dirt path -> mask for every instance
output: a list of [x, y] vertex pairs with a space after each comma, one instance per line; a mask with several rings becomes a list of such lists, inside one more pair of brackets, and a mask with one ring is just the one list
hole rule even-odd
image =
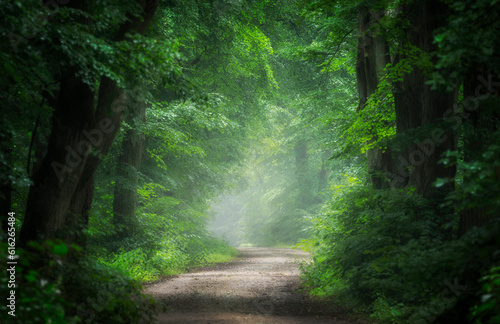
[[158, 316], [159, 323], [305, 323], [358, 323], [350, 319], [331, 303], [320, 302], [312, 299], [300, 291], [298, 265], [293, 262], [297, 259], [304, 259], [308, 257], [307, 253], [298, 250], [277, 248], [239, 248], [241, 255], [234, 262], [212, 266], [199, 271], [181, 275], [147, 287], [145, 291], [167, 307], [167, 313]]

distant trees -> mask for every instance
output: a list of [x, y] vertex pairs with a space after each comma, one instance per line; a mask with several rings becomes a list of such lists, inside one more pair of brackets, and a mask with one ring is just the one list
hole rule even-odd
[[[277, 87], [260, 100], [265, 104], [262, 114], [262, 121], [252, 130], [252, 140], [246, 148], [243, 181], [236, 182], [237, 190], [214, 208], [223, 214], [215, 225], [217, 231], [225, 230], [229, 237], [239, 236], [241, 243], [259, 245], [291, 245], [310, 237], [311, 219], [319, 210], [324, 200], [333, 169], [329, 161], [339, 133], [331, 128], [347, 126], [341, 109], [355, 102], [355, 77], [353, 71], [344, 70], [338, 61], [323, 64], [324, 54], [313, 44], [320, 35], [329, 34], [329, 30], [316, 28], [300, 15], [301, 2], [287, 1], [282, 3], [269, 3], [262, 7], [263, 16], [260, 27], [274, 50], [270, 64]], [[231, 201], [234, 205], [241, 206], [230, 219], [231, 225], [223, 224], [223, 217], [228, 217], [226, 202]], [[340, 174], [345, 168], [339, 167], [336, 171]], [[339, 69], [332, 68], [336, 64]]]
[[[186, 242], [197, 242], [201, 245], [204, 238], [208, 200], [219, 195], [230, 186], [228, 182], [238, 180], [244, 152], [250, 143], [261, 141], [255, 135], [255, 130], [265, 117], [263, 104], [276, 88], [271, 61], [273, 50], [256, 17], [264, 10], [258, 3], [239, 5], [232, 2], [185, 1], [181, 3], [172, 2], [158, 10], [157, 18], [150, 33], [160, 38], [167, 38], [179, 48], [177, 63], [184, 73], [176, 78], [177, 83], [164, 85], [163, 80], [154, 82], [152, 93], [146, 100], [145, 123], [141, 122], [140, 114], [131, 112], [144, 108], [138, 98], [126, 98], [126, 103], [132, 102], [123, 127], [113, 148], [118, 158], [108, 157], [102, 169], [109, 171], [98, 176], [98, 195], [91, 220], [93, 225], [114, 233], [109, 235], [90, 228], [96, 235], [91, 239], [93, 248], [97, 242], [113, 251], [148, 251], [148, 257], [166, 250], [163, 242], [169, 242], [171, 249], [185, 249]], [[112, 197], [113, 213], [104, 211], [110, 205], [108, 197]], [[154, 224], [158, 225], [154, 231], [148, 231]], [[113, 192], [109, 192], [109, 186], [114, 186]]]

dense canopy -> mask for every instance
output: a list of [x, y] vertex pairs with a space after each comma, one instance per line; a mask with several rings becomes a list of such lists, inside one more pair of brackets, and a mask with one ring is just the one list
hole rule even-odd
[[159, 306], [141, 293], [141, 284], [196, 266], [229, 260], [238, 253], [232, 246], [298, 247], [311, 253], [311, 261], [301, 265], [303, 284], [310, 294], [340, 302], [344, 306], [382, 323], [500, 323], [500, 12], [497, 0], [340, 0], [336, 1], [314, 0], [15, 0], [0, 2], [0, 114], [0, 229], [2, 262], [15, 267], [14, 280], [8, 271], [0, 276], [2, 294], [15, 297], [15, 305], [1, 304], [1, 323], [141, 323], [152, 321]]

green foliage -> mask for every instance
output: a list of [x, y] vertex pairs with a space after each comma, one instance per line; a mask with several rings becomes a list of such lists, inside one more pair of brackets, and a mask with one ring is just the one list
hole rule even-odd
[[[19, 257], [15, 266], [15, 281], [10, 281], [11, 279], [11, 273], [7, 271], [2, 271], [0, 279], [0, 289], [2, 296], [7, 296], [4, 298], [12, 298], [11, 291], [14, 291], [15, 317], [7, 314], [14, 309], [7, 308], [8, 303], [3, 303], [0, 306], [0, 319], [2, 323], [45, 323], [51, 321], [58, 323], [66, 323], [70, 318], [65, 309], [66, 304], [64, 296], [61, 291], [61, 282], [47, 276], [47, 272], [53, 272], [56, 265], [54, 262], [48, 269], [34, 269], [32, 265], [36, 259], [35, 255], [24, 250], [17, 248], [16, 253]], [[0, 256], [3, 261], [7, 260], [8, 254], [8, 244], [3, 242], [0, 245]], [[50, 256], [54, 257], [50, 248], [42, 249]], [[17, 287], [11, 286], [15, 282]]]
[[313, 250], [313, 262], [302, 265], [305, 280], [314, 294], [336, 296], [348, 304], [370, 311], [373, 317], [386, 322], [405, 322], [409, 319], [415, 321], [422, 320], [431, 321], [446, 314], [457, 303], [462, 303], [461, 294], [465, 289], [478, 289], [475, 275], [491, 268], [493, 272], [482, 279], [485, 284], [482, 288], [485, 302], [477, 306], [473, 314], [479, 318], [491, 316], [496, 305], [496, 280], [494, 266], [498, 228], [494, 223], [490, 228], [473, 230], [459, 240], [453, 238], [451, 230], [455, 216], [436, 218], [430, 202], [411, 191], [377, 190], [361, 185], [357, 179], [351, 178], [346, 185], [334, 186], [331, 202], [327, 204], [315, 220], [315, 238], [317, 245]]
[[260, 2], [202, 1], [183, 1], [182, 3], [165, 9], [160, 24], [161, 32], [169, 38], [178, 40], [183, 46], [181, 51], [186, 58], [185, 66], [196, 83], [202, 85], [205, 90], [231, 96], [240, 109], [241, 115], [254, 114], [246, 105], [251, 101], [265, 94], [268, 89], [276, 86], [269, 58], [274, 51], [267, 35], [261, 29], [262, 23], [261, 18], [256, 18], [263, 13]]
[[120, 250], [116, 253], [98, 259], [99, 263], [112, 269], [116, 269], [141, 282], [145, 282], [157, 280], [161, 276], [181, 272], [185, 269], [188, 262], [188, 256], [181, 250], [174, 240], [173, 241], [166, 245], [153, 251], [142, 248], [138, 248], [131, 250]]
[[[471, 321], [491, 323], [498, 321], [499, 282], [497, 227], [473, 230], [460, 240], [453, 237], [459, 211], [485, 207], [494, 216], [500, 209], [498, 174], [500, 155], [497, 112], [498, 100], [491, 98], [481, 104], [490, 114], [490, 130], [466, 123], [461, 129], [461, 143], [475, 135], [485, 148], [467, 160], [462, 151], [448, 152], [442, 163], [449, 165], [459, 161], [460, 181], [446, 203], [454, 207], [455, 214], [435, 215], [435, 203], [415, 194], [412, 189], [374, 191], [359, 181], [365, 167], [360, 153], [375, 147], [407, 148], [435, 125], [396, 135], [395, 84], [417, 68], [426, 74], [429, 85], [453, 88], [473, 69], [481, 69], [495, 77], [500, 76], [497, 0], [447, 1], [453, 14], [435, 34], [436, 52], [428, 53], [407, 44], [403, 31], [419, 26], [408, 26], [408, 20], [397, 13], [408, 1], [266, 1], [195, 0], [162, 2], [146, 36], [120, 34], [120, 26], [142, 13], [136, 1], [92, 1], [87, 11], [67, 6], [46, 6], [40, 1], [4, 1], [0, 5], [0, 59], [2, 115], [0, 122], [0, 184], [13, 187], [13, 207], [24, 209], [33, 166], [44, 156], [52, 111], [65, 75], [74, 74], [96, 90], [103, 76], [116, 81], [128, 97], [147, 103], [146, 122], [125, 124], [95, 177], [95, 194], [86, 235], [88, 246], [84, 251], [58, 240], [31, 247], [52, 261], [44, 268], [36, 268], [36, 254], [22, 251], [17, 274], [24, 286], [19, 289], [18, 320], [25, 322], [67, 322], [125, 323], [150, 321], [156, 306], [141, 293], [140, 281], [149, 281], [199, 265], [230, 260], [237, 252], [224, 241], [214, 239], [207, 229], [210, 202], [226, 193], [225, 203], [212, 209], [228, 218], [213, 225], [218, 232], [226, 232], [232, 244], [288, 246], [299, 242], [313, 253], [313, 263], [303, 265], [304, 278], [315, 294], [333, 295], [368, 310], [380, 321], [434, 320], [451, 314], [454, 307], [465, 309]], [[378, 88], [359, 113], [356, 83], [357, 28], [359, 8], [384, 9], [386, 14], [369, 32], [386, 37], [394, 61], [379, 75]], [[141, 170], [115, 172], [124, 134], [131, 129], [144, 133], [146, 140]], [[116, 224], [112, 209], [116, 179], [126, 178], [131, 171], [138, 179], [122, 182], [139, 199], [135, 217], [124, 224]], [[442, 291], [455, 281], [482, 296], [480, 301], [466, 300], [470, 294], [443, 296]], [[119, 235], [122, 226], [133, 229], [126, 238]], [[453, 180], [437, 179], [437, 188]], [[26, 148], [35, 146], [29, 157]], [[333, 183], [331, 196], [326, 190]], [[8, 278], [1, 277], [3, 288]]]
[[[384, 293], [387, 297], [401, 294], [400, 287], [387, 287], [383, 290], [375, 289], [385, 278], [385, 271], [391, 271], [392, 259], [397, 247], [408, 243], [421, 237], [436, 239], [436, 230], [439, 234], [439, 225], [433, 220], [426, 203], [422, 198], [415, 197], [409, 192], [398, 192], [386, 191], [374, 192], [368, 187], [359, 184], [359, 179], [350, 178], [347, 186], [340, 185], [335, 187], [331, 202], [325, 208], [319, 218], [315, 219], [315, 226], [319, 240], [319, 247], [311, 269], [322, 269], [329, 273], [329, 277], [349, 281], [350, 292], [362, 297], [366, 303], [374, 300], [373, 291]], [[314, 283], [314, 286], [329, 287], [328, 281], [322, 284]], [[323, 280], [320, 276], [317, 280]]]
[[227, 241], [223, 241], [218, 239], [209, 239], [206, 243], [208, 253], [205, 257], [205, 264], [211, 264], [228, 262], [232, 260], [237, 257], [239, 252], [234, 248], [229, 245]]
[[65, 300], [69, 303], [68, 312], [76, 315], [82, 322], [105, 323], [133, 323], [138, 322], [153, 323], [155, 314], [159, 309], [154, 299], [142, 293], [142, 287], [138, 280], [132, 278], [124, 271], [103, 266], [94, 260], [82, 258], [76, 263], [67, 262], [61, 270], [63, 281]]
[[[90, 321], [94, 323], [133, 323], [141, 321], [152, 324], [154, 315], [158, 308], [155, 301], [142, 294], [142, 288], [138, 281], [134, 280], [124, 273], [100, 265], [89, 258], [81, 255], [81, 248], [74, 245], [69, 245], [62, 241], [47, 241], [41, 244], [37, 242], [31, 242], [29, 252], [18, 248], [16, 252], [19, 256], [16, 268], [16, 288], [8, 289], [8, 277], [7, 272], [3, 272], [0, 280], [2, 284], [2, 295], [9, 296], [11, 289], [15, 291], [15, 317], [9, 316], [5, 303], [0, 308], [2, 312], [2, 323], [86, 323]], [[41, 258], [52, 260], [49, 265], [41, 268], [37, 266]], [[1, 244], [2, 258], [6, 259], [7, 245]]]
[[[483, 150], [481, 155], [475, 157], [474, 160], [461, 163], [461, 167], [464, 177], [470, 180], [463, 183], [456, 195], [460, 198], [458, 202], [462, 208], [481, 207], [486, 206], [490, 209], [490, 213], [493, 214], [500, 212], [500, 202], [498, 198], [500, 194], [500, 185], [498, 181], [498, 170], [500, 167], [500, 145], [492, 141], [487, 142]], [[500, 132], [488, 132], [488, 138], [497, 138]], [[445, 157], [444, 162], [449, 161]], [[451, 157], [454, 152], [450, 152]]]
[[114, 254], [99, 258], [98, 263], [126, 274], [135, 280], [143, 282], [149, 282], [157, 280], [163, 276], [181, 273], [188, 268], [210, 264], [231, 261], [237, 254], [237, 250], [229, 246], [227, 243], [217, 239], [208, 237], [193, 237], [186, 239], [181, 237], [166, 242], [152, 250], [147, 250], [144, 248], [139, 248], [127, 251], [121, 250]]
[[491, 324], [500, 322], [500, 267], [497, 266], [490, 269], [489, 273], [482, 277], [480, 281], [482, 285], [480, 301], [472, 310], [472, 318], [474, 319], [474, 323], [484, 323]]
[[489, 66], [489, 72], [496, 76], [500, 76], [500, 62], [496, 54], [500, 48], [500, 43], [497, 36], [500, 25], [499, 13], [496, 9], [499, 3], [495, 0], [467, 0], [463, 1], [449, 2], [453, 13], [448, 20], [448, 24], [436, 33], [434, 41], [439, 47], [438, 56], [439, 60], [436, 65], [438, 69], [434, 74], [431, 83], [434, 87], [445, 86], [452, 89], [456, 86], [456, 82], [465, 77], [472, 66]]
[[[89, 247], [97, 257], [98, 263], [126, 274], [135, 280], [145, 282], [157, 280], [162, 276], [181, 272], [192, 266], [198, 266], [204, 264], [209, 260], [220, 262], [224, 262], [234, 256], [234, 249], [229, 248], [227, 244], [216, 239], [211, 238], [205, 229], [207, 217], [204, 213], [191, 208], [187, 203], [168, 195], [166, 188], [156, 183], [146, 183], [138, 192], [141, 206], [137, 211], [137, 221], [140, 226], [135, 228], [133, 236], [118, 240], [113, 236], [114, 232], [105, 232], [106, 228], [113, 228], [112, 218], [91, 217], [91, 225], [89, 229]], [[95, 209], [95, 213], [106, 215], [102, 209]], [[103, 209], [110, 208], [103, 205]], [[112, 204], [109, 200], [107, 204]]]
[[398, 318], [400, 318], [409, 312], [409, 308], [402, 303], [395, 305], [391, 305], [383, 295], [379, 295], [377, 299], [373, 303], [373, 312], [371, 317], [383, 322], [396, 322]]
[[355, 120], [349, 128], [342, 135], [345, 139], [347, 143], [360, 148], [360, 152], [364, 153], [368, 150], [374, 148], [379, 148], [385, 151], [389, 145], [395, 146], [396, 128], [396, 113], [394, 103], [395, 84], [402, 81], [405, 76], [418, 68], [425, 72], [429, 72], [432, 68], [429, 54], [414, 46], [410, 45], [406, 45], [398, 52], [403, 58], [398, 60], [395, 64], [390, 63], [385, 67], [377, 86], [377, 90], [368, 98], [364, 107], [358, 112]]

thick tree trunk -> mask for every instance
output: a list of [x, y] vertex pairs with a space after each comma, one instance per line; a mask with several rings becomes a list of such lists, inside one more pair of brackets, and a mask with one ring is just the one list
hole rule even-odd
[[[453, 106], [457, 98], [456, 92], [449, 92], [433, 90], [426, 84], [427, 80], [423, 72], [417, 69], [405, 78], [405, 96], [410, 96], [405, 98], [404, 102], [408, 107], [398, 107], [398, 111], [411, 117], [411, 111], [416, 109], [421, 111], [421, 126], [432, 128], [427, 137], [414, 142], [408, 156], [408, 168], [412, 169], [408, 182], [410, 186], [415, 186], [418, 192], [437, 201], [438, 205], [449, 192], [455, 190], [452, 182], [436, 191], [431, 184], [439, 178], [445, 178], [454, 179], [456, 171], [456, 166], [446, 166], [438, 163], [444, 152], [455, 149], [457, 140], [454, 130], [436, 123], [445, 120], [448, 111], [453, 111]], [[410, 5], [405, 6], [404, 11], [410, 21], [411, 27], [407, 30], [410, 44], [417, 47], [427, 54], [437, 49], [433, 41], [433, 31], [444, 24], [449, 13], [449, 7], [438, 0], [418, 0]], [[411, 127], [411, 121], [407, 124]]]
[[82, 231], [87, 228], [89, 220], [89, 214], [92, 202], [94, 189], [94, 184], [93, 177], [84, 182], [85, 183], [80, 182], [73, 196], [66, 218], [65, 228], [69, 229], [64, 238], [81, 246], [86, 246], [86, 241], [85, 236]]
[[367, 7], [362, 7], [359, 12], [358, 21], [359, 22], [358, 29], [359, 35], [358, 42], [357, 59], [356, 72], [358, 87], [359, 102], [358, 111], [361, 111], [364, 107], [370, 95], [376, 91], [378, 83], [376, 64], [376, 60], [374, 40], [369, 29], [371, 24], [370, 13]]
[[[126, 133], [122, 143], [122, 150], [117, 160], [116, 173], [117, 177], [115, 183], [113, 206], [113, 222], [117, 231], [117, 238], [121, 239], [132, 236], [134, 229], [137, 225], [135, 215], [137, 204], [137, 194], [138, 174], [141, 164], [145, 138], [144, 133], [133, 128]], [[133, 125], [139, 122], [145, 122], [145, 102], [138, 102], [132, 106], [132, 112], [130, 112], [126, 119], [129, 124]]]
[[[384, 68], [390, 60], [387, 44], [380, 30], [375, 36], [370, 28], [376, 25], [383, 16], [383, 11], [374, 12], [370, 12], [367, 7], [362, 7], [359, 12], [359, 33], [356, 71], [359, 99], [358, 112], [362, 110], [365, 106], [369, 97], [376, 92], [380, 76]], [[388, 188], [388, 183], [385, 175], [390, 172], [392, 168], [392, 160], [390, 150], [384, 151], [377, 147], [367, 150], [367, 155], [368, 169], [373, 187], [376, 189]], [[378, 140], [374, 136], [372, 142]]]
[[46, 238], [52, 238], [58, 236], [58, 232], [63, 231], [66, 216], [75, 190], [89, 154], [90, 148], [89, 142], [84, 136], [84, 132], [90, 132], [95, 123], [92, 113], [94, 106], [94, 95], [89, 86], [76, 77], [70, 77], [62, 84], [58, 104], [54, 112], [52, 124], [52, 133], [49, 140], [48, 151], [40, 167], [33, 176], [34, 183], [29, 192], [25, 217], [21, 234], [21, 242], [25, 243], [29, 240], [34, 240]]
[[[423, 73], [421, 69], [415, 67], [411, 72], [404, 76], [403, 81], [395, 83], [394, 99], [396, 118], [396, 133], [398, 137], [402, 137], [407, 136], [407, 131], [417, 129], [422, 123], [422, 108], [421, 110], [424, 83], [422, 83], [423, 77]], [[394, 170], [391, 178], [391, 187], [398, 189], [406, 187], [409, 181], [411, 165], [409, 161], [411, 152], [416, 148], [411, 144], [403, 147], [399, 147], [393, 151]], [[396, 65], [402, 57], [398, 55], [395, 60]]]
[[[33, 176], [33, 185], [29, 191], [26, 211], [20, 238], [22, 244], [26, 244], [28, 241], [58, 237], [70, 240], [75, 238], [74, 233], [77, 229], [68, 229], [65, 225], [83, 223], [74, 220], [76, 212], [85, 221], [92, 196], [92, 177], [100, 161], [98, 154], [106, 155], [121, 124], [121, 112], [124, 108], [120, 105], [122, 94], [115, 81], [102, 77], [100, 84], [97, 107], [94, 104], [95, 94], [89, 85], [84, 83], [73, 71], [68, 71], [61, 84], [58, 100], [53, 112], [52, 127], [47, 153], [38, 169]], [[158, 4], [158, 0], [137, 0], [145, 12], [142, 17], [132, 19], [120, 28], [115, 38], [118, 41], [124, 40], [127, 33], [144, 33], [153, 16]], [[68, 3], [81, 9], [86, 6], [82, 0]]]
[[[455, 188], [453, 182], [436, 190], [431, 185], [439, 178], [454, 178], [456, 171], [456, 166], [445, 166], [438, 163], [444, 152], [455, 149], [457, 140], [454, 130], [442, 124], [446, 117], [448, 112], [453, 110], [453, 106], [457, 98], [457, 93], [433, 90], [426, 84], [427, 80], [422, 66], [418, 66], [418, 62], [411, 62], [414, 66], [413, 70], [404, 76], [402, 81], [395, 84], [394, 98], [395, 104], [397, 134], [405, 143], [411, 137], [409, 131], [423, 127], [427, 127], [426, 136], [417, 139], [394, 152], [394, 169], [391, 186], [395, 188], [403, 188], [407, 186], [415, 186], [418, 192], [434, 200], [437, 207], [441, 204], [445, 196]], [[406, 40], [402, 41], [401, 51], [395, 59], [395, 64], [401, 59], [407, 59], [408, 51], [418, 48], [424, 53], [431, 53], [437, 49], [433, 41], [433, 31], [444, 24], [449, 13], [447, 5], [437, 0], [418, 0], [402, 6], [401, 15], [409, 20], [409, 26], [405, 31]]]
[[[498, 130], [498, 125], [500, 121], [500, 113], [498, 113], [498, 104], [500, 100], [500, 88], [496, 88], [492, 86], [493, 81], [490, 74], [483, 68], [475, 67], [465, 79], [464, 84], [464, 96], [463, 119], [468, 129], [464, 137], [464, 161], [467, 162], [477, 161], [488, 145], [492, 144], [491, 134]], [[465, 198], [470, 201], [474, 206], [461, 211], [460, 216], [458, 234], [459, 237], [463, 236], [467, 231], [474, 227], [479, 227], [484, 225], [499, 215], [493, 213], [493, 211], [488, 201], [475, 201], [469, 192]], [[492, 167], [492, 173], [498, 182], [500, 182], [500, 169]], [[479, 180], [477, 179], [471, 179], [470, 176], [464, 176], [464, 186], [471, 182]]]

